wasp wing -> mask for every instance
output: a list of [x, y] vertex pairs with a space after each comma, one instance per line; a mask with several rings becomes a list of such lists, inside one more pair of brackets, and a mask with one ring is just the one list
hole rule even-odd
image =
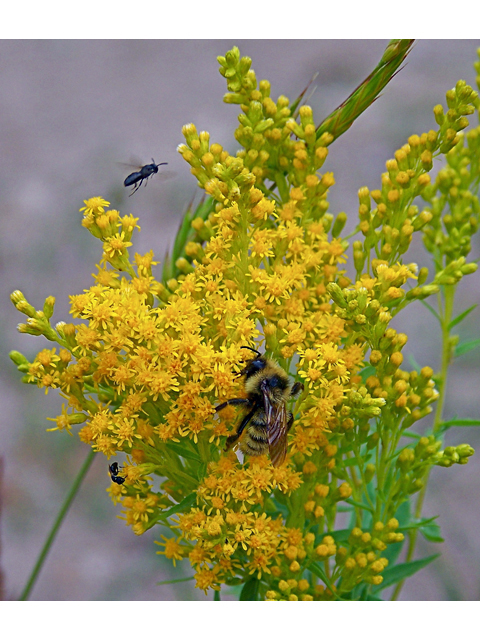
[[124, 170], [128, 170], [130, 173], [134, 171], [140, 171], [143, 166], [149, 163], [145, 163], [139, 158], [135, 155], [131, 155], [128, 162], [116, 162], [116, 165]]
[[176, 177], [178, 173], [171, 171], [163, 171], [159, 170], [158, 176], [154, 178], [157, 181], [167, 181]]
[[274, 467], [278, 467], [284, 462], [287, 450], [287, 432], [288, 416], [285, 403], [283, 402], [274, 401], [268, 389], [262, 386], [264, 402], [270, 459]]

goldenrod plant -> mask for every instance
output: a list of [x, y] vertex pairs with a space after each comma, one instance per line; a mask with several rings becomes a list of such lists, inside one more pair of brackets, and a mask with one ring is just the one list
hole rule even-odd
[[[250, 60], [235, 47], [217, 59], [228, 88], [223, 101], [240, 109], [235, 137], [241, 148], [234, 156], [193, 124], [183, 126], [184, 143], [178, 147], [204, 195], [197, 206], [190, 205], [161, 272], [152, 252], [130, 255], [139, 219], [119, 212], [100, 196], [84, 200], [83, 227], [102, 243], [103, 253], [91, 288], [70, 297], [73, 322], [51, 324], [56, 299], [48, 297], [42, 310], [36, 310], [19, 290], [10, 296], [17, 309], [28, 317], [18, 331], [45, 337], [56, 346], [42, 349], [31, 363], [17, 351], [10, 354], [27, 383], [59, 390], [66, 403], [49, 431], [76, 432], [81, 440], [112, 464], [109, 494], [136, 536], [155, 526], [158, 531], [158, 551], [174, 563], [190, 562], [196, 586], [218, 599], [226, 586], [242, 600], [380, 600], [389, 586], [397, 598], [403, 581], [437, 557], [414, 558], [416, 534], [442, 541], [436, 519], [422, 517], [423, 499], [431, 467], [467, 463], [474, 451], [470, 445], [444, 446], [445, 431], [456, 426], [480, 424], [472, 418], [445, 421], [442, 412], [450, 362], [480, 342], [459, 343], [452, 331], [472, 309], [453, 316], [454, 297], [459, 282], [478, 267], [468, 257], [479, 220], [480, 126], [463, 132], [480, 106], [478, 94], [461, 79], [446, 95], [446, 106], [435, 106], [436, 129], [410, 137], [386, 164], [380, 189], [359, 188], [358, 221], [352, 241], [341, 234], [348, 216], [329, 213], [328, 193], [336, 181], [328, 168], [328, 148], [373, 101], [399, 69], [413, 41], [392, 40], [377, 68], [333, 114], [317, 125], [303, 94], [293, 102], [283, 95], [274, 100], [268, 80], [258, 82]], [[285, 463], [274, 466], [268, 454], [245, 455], [224, 445], [246, 415], [245, 404], [228, 404], [218, 413], [215, 408], [232, 398], [246, 398], [244, 369], [255, 356], [246, 346], [276, 361], [301, 392], [286, 403], [293, 416]], [[443, 363], [437, 373], [426, 363], [410, 370], [401, 353], [409, 338], [392, 327], [392, 320], [405, 306], [427, 304], [439, 324]], [[420, 234], [433, 260], [433, 271], [417, 264], [408, 251], [414, 234]], [[427, 433], [421, 420], [436, 409]], [[443, 159], [443, 166], [431, 179], [433, 164]]]

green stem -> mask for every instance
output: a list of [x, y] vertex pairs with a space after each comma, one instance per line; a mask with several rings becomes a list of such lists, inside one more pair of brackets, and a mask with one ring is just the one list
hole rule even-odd
[[90, 450], [85, 461], [82, 466], [62, 506], [51, 530], [41, 551], [33, 570], [21, 595], [18, 600], [27, 600], [54, 540], [57, 533], [88, 471], [95, 456], [96, 451]]
[[[438, 386], [439, 392], [433, 427], [433, 433], [437, 432], [443, 420], [443, 411], [445, 396], [448, 368], [451, 358], [450, 330], [449, 325], [452, 319], [456, 285], [446, 285], [444, 288], [444, 303], [443, 314], [441, 308], [442, 300], [439, 292], [439, 302], [441, 322], [442, 344], [442, 356], [441, 367]], [[419, 493], [415, 508], [415, 518], [418, 519], [421, 517], [430, 470], [426, 474], [423, 487]], [[409, 535], [409, 543], [406, 558], [406, 562], [410, 562], [414, 555], [419, 530], [415, 529]], [[391, 599], [396, 600], [400, 593], [404, 583], [404, 579], [397, 584]]]
[[441, 317], [442, 345], [442, 356], [441, 369], [439, 379], [439, 397], [437, 403], [433, 427], [433, 432], [436, 433], [440, 427], [442, 420], [448, 369], [451, 358], [451, 353], [450, 332], [449, 325], [452, 319], [453, 313], [454, 300], [456, 285], [446, 285], [444, 288], [445, 293], [444, 312]]

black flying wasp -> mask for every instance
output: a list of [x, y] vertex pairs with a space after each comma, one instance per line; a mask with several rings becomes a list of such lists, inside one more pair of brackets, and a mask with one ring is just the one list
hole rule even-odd
[[[148, 179], [152, 175], [158, 173], [159, 169], [157, 167], [169, 164], [165, 162], [156, 164], [154, 159], [152, 157], [152, 163], [142, 166], [138, 166], [137, 170], [128, 175], [124, 182], [124, 187], [135, 186], [130, 195], [130, 196], [134, 194], [139, 188], [145, 180], [145, 187]], [[136, 165], [121, 165], [124, 166], [129, 166], [131, 167]]]
[[238, 426], [235, 433], [227, 438], [225, 450], [230, 449], [238, 440], [247, 427], [246, 436], [240, 444], [240, 450], [245, 454], [257, 456], [268, 452], [273, 466], [278, 467], [284, 462], [287, 449], [287, 435], [293, 423], [293, 414], [286, 409], [287, 401], [296, 396], [303, 390], [304, 386], [300, 381], [291, 386], [287, 374], [276, 362], [250, 347], [241, 347], [252, 350], [257, 356], [248, 362], [243, 370], [239, 373], [237, 377], [245, 376], [245, 386], [246, 398], [232, 398], [214, 408], [217, 413], [229, 405], [243, 405], [247, 412]]
[[120, 485], [124, 483], [126, 478], [118, 475], [119, 471], [119, 467], [117, 462], [113, 462], [113, 463], [109, 465], [109, 470], [112, 482], [113, 482]]

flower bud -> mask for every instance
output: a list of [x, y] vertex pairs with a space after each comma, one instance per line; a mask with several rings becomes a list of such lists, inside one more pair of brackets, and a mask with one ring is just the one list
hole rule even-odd
[[332, 230], [332, 237], [337, 238], [340, 234], [344, 227], [347, 220], [347, 216], [345, 212], [340, 212], [337, 216], [333, 225]]

